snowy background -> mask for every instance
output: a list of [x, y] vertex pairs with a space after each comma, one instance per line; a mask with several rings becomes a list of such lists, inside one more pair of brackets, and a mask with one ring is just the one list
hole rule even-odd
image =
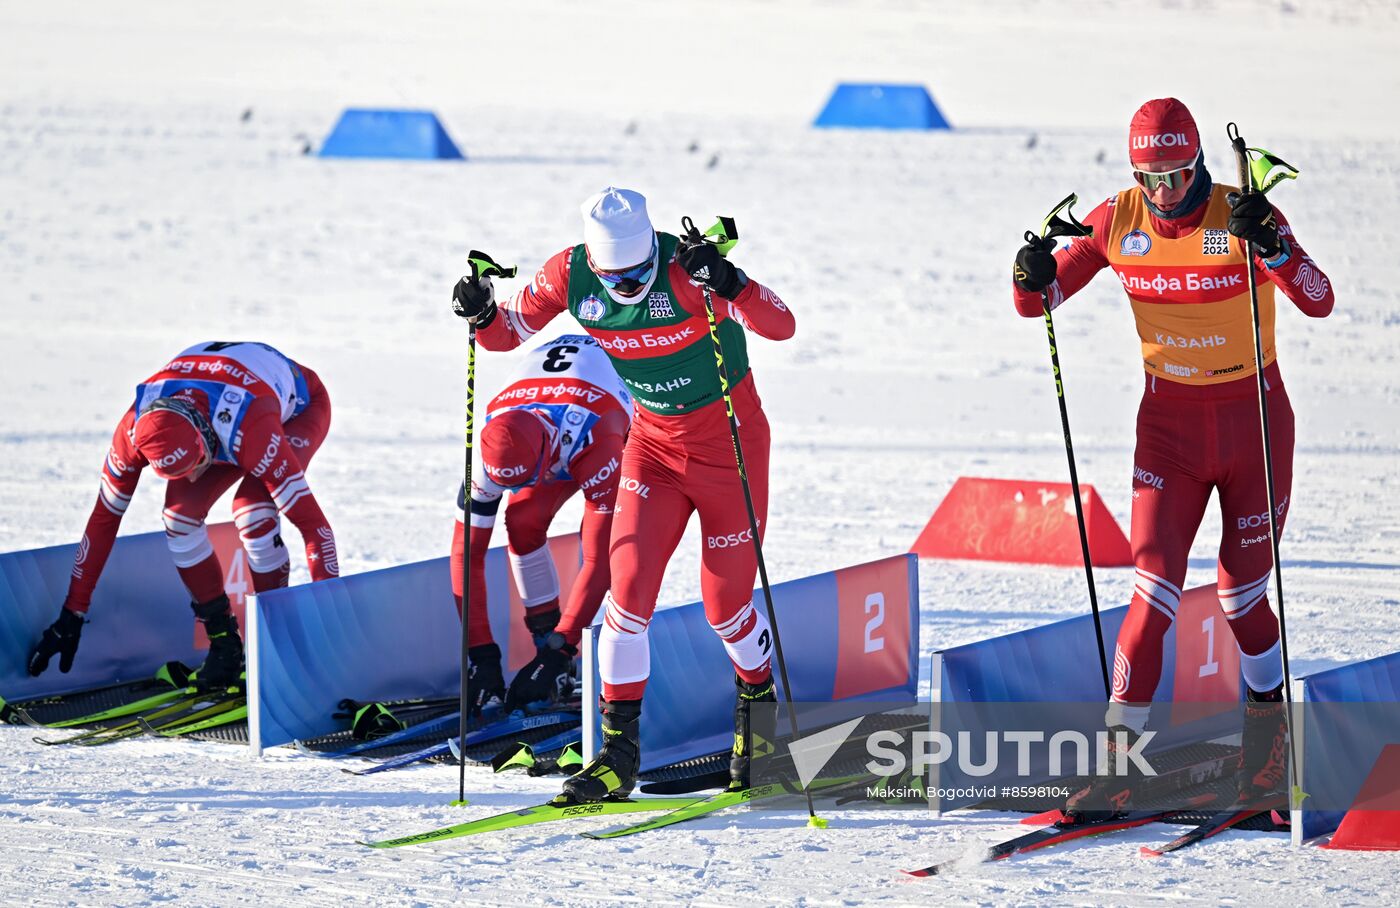
[[[345, 573], [444, 554], [461, 467], [466, 331], [448, 312], [450, 289], [472, 246], [530, 270], [578, 237], [577, 203], [609, 182], [644, 191], [660, 228], [730, 213], [744, 234], [735, 260], [786, 299], [799, 321], [791, 343], [750, 342], [774, 437], [768, 570], [779, 581], [906, 550], [958, 474], [1063, 480], [1064, 457], [1041, 323], [1014, 315], [1006, 276], [1021, 233], [1070, 190], [1081, 194], [1080, 214], [1127, 183], [1126, 123], [1139, 102], [1171, 93], [1193, 108], [1215, 177], [1233, 179], [1225, 123], [1301, 167], [1302, 177], [1273, 196], [1337, 288], [1337, 312], [1320, 322], [1280, 305], [1280, 362], [1298, 418], [1295, 488], [1285, 548], [1289, 640], [1295, 675], [1395, 650], [1400, 636], [1398, 262], [1388, 216], [1400, 202], [1400, 6], [1390, 2], [878, 3], [287, 3], [94, 4], [51, 0], [0, 4], [0, 459], [0, 551], [74, 541], [92, 505], [104, 448], [136, 382], [198, 339], [267, 340], [320, 373], [335, 402], [332, 432], [308, 476], [337, 532]], [[1394, 899], [1394, 856], [1288, 850], [1282, 837], [1240, 832], [1173, 861], [1142, 862], [1136, 845], [1169, 836], [1157, 827], [932, 881], [904, 882], [894, 873], [1007, 835], [1007, 818], [848, 814], [816, 833], [795, 817], [739, 814], [615, 843], [582, 841], [560, 826], [378, 854], [353, 845], [538, 801], [558, 783], [470, 774], [471, 809], [449, 809], [457, 770], [434, 766], [358, 780], [284, 750], [256, 763], [229, 746], [134, 742], [81, 752], [36, 747], [24, 729], [0, 727], [0, 901], [18, 904], [346, 904], [889, 901], [1154, 903], [1278, 901], [1370, 903]], [[1117, 283], [1104, 275], [1058, 314], [1057, 325], [1080, 472], [1127, 527], [1134, 419], [1143, 374], [1131, 315]], [[1080, 571], [926, 561], [922, 566], [922, 653], [1080, 613], [1086, 606]], [[471, 160], [466, 164], [324, 161], [308, 156], [345, 106], [433, 107]], [[921, 135], [813, 131], [808, 125], [837, 80], [924, 82], [958, 132]], [[692, 529], [669, 571], [663, 603], [695, 598], [699, 539]], [[1220, 518], [1212, 509], [1193, 549], [1190, 584], [1212, 582]], [[128, 514], [127, 533], [158, 529], [161, 483], [147, 480]], [[1131, 571], [1098, 571], [1101, 601], [1126, 602]], [[496, 388], [516, 358], [483, 355], [478, 387]]]

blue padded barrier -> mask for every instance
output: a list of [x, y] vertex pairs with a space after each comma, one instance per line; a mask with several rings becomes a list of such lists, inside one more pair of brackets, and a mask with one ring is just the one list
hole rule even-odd
[[815, 127], [868, 128], [907, 130], [951, 129], [950, 125], [924, 86], [911, 84], [840, 83], [835, 89], [814, 123]]
[[[1400, 652], [1345, 665], [1299, 679], [1295, 687], [1303, 704], [1303, 758], [1301, 787], [1308, 795], [1294, 817], [1295, 840], [1303, 841], [1334, 832], [1347, 812], [1336, 805], [1352, 803], [1386, 745], [1400, 743], [1400, 724], [1395, 723], [1396, 707], [1375, 705], [1400, 703]], [[1358, 704], [1354, 707], [1335, 707], [1327, 704]], [[1326, 805], [1327, 809], [1313, 809], [1313, 805]]]
[[344, 111], [318, 153], [319, 157], [433, 160], [463, 160], [464, 156], [433, 112], [424, 110], [374, 109], [351, 108]]
[[[936, 702], [951, 706], [945, 718], [952, 728], [978, 727], [978, 703], [1100, 704], [1106, 700], [1092, 616], [1085, 615], [933, 653], [932, 668]], [[1218, 603], [1214, 584], [1185, 591], [1175, 621], [1164, 642], [1163, 667], [1148, 728], [1157, 731], [1150, 750], [1235, 734], [1239, 731], [1238, 705], [1244, 691], [1237, 646]], [[966, 788], [1003, 780], [969, 776], [951, 762], [940, 766], [939, 787]], [[1118, 632], [1127, 613], [1126, 605], [1101, 611], [1105, 649], [1111, 663]], [[1102, 728], [1102, 709], [1065, 709], [1064, 714], [1089, 723], [1081, 731], [1090, 735]], [[977, 800], [943, 801], [941, 809], [952, 809]], [[1011, 713], [994, 707], [982, 711], [989, 717]]]
[[[164, 531], [117, 538], [95, 591], [72, 670], [67, 674], [59, 673], [56, 656], [43, 676], [30, 678], [25, 670], [29, 654], [45, 630], [58, 616], [80, 546], [71, 544], [0, 554], [0, 695], [13, 702], [150, 678], [166, 661], [179, 660], [195, 668], [202, 663], [207, 644], [197, 637], [188, 594], [171, 559]], [[244, 558], [232, 523], [208, 525], [210, 537], [230, 579], [225, 588], [237, 600], [243, 591], [231, 581], [244, 577]]]
[[[905, 554], [881, 560], [774, 585], [771, 591], [796, 702], [844, 700], [912, 700], [917, 693], [919, 627], [917, 557]], [[706, 619], [702, 602], [657, 610], [648, 629], [652, 672], [645, 694], [641, 727], [643, 771], [730, 748], [733, 739], [734, 669], [719, 639]], [[597, 628], [584, 637], [585, 709], [595, 702], [602, 685], [597, 670]], [[585, 750], [599, 733], [596, 709], [591, 723], [586, 723]], [[761, 591], [755, 591], [754, 607], [765, 609]]]
[[[344, 722], [331, 717], [342, 698], [364, 701], [448, 697], [459, 691], [460, 625], [452, 599], [448, 558], [441, 557], [261, 594], [250, 608], [249, 663], [250, 743], [255, 750], [342, 730]], [[501, 650], [507, 677], [534, 653], [510, 576], [505, 547], [492, 548], [486, 556], [487, 606], [493, 635]], [[576, 532], [549, 540], [560, 576], [562, 598], [566, 597], [579, 559], [579, 536]]]

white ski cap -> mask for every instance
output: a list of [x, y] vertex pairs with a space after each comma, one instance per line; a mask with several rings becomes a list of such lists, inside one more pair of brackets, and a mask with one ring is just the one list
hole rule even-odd
[[647, 212], [645, 197], [632, 190], [607, 187], [584, 202], [581, 207], [584, 224], [584, 240], [589, 257], [594, 267], [601, 270], [619, 270], [640, 264], [650, 258], [655, 232]]

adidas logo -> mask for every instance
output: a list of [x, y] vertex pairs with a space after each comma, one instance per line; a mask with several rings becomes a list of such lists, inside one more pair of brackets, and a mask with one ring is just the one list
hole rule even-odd
[[707, 265], [706, 265], [692, 275], [697, 279], [709, 279], [711, 275]]

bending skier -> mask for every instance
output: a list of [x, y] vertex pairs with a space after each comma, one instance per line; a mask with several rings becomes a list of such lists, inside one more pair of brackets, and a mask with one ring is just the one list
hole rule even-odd
[[[572, 684], [574, 659], [583, 629], [591, 623], [609, 586], [608, 548], [624, 445], [633, 414], [632, 399], [599, 344], [589, 336], [568, 335], [536, 347], [488, 406], [479, 446], [483, 469], [472, 473], [470, 553], [472, 561], [471, 611], [468, 620], [469, 659], [468, 698], [475, 713], [493, 698], [504, 698], [509, 710], [554, 697]], [[510, 492], [505, 514], [509, 562], [516, 589], [526, 610], [525, 623], [537, 646], [536, 657], [516, 674], [506, 694], [499, 648], [493, 639], [486, 606], [485, 558], [501, 499]], [[546, 541], [550, 523], [569, 498], [583, 491], [582, 564], [561, 617], [558, 575]], [[460, 615], [462, 607], [464, 528], [464, 496], [460, 490], [451, 561], [453, 589]]]
[[747, 361], [744, 329], [780, 341], [794, 334], [794, 317], [778, 297], [720, 256], [712, 243], [688, 243], [653, 228], [640, 193], [609, 187], [583, 204], [584, 241], [549, 258], [528, 286], [497, 309], [489, 280], [461, 279], [453, 293], [462, 315], [476, 319], [483, 347], [497, 351], [517, 347], [566, 309], [606, 351], [640, 408], [624, 452], [610, 551], [612, 577], [599, 644], [604, 744], [595, 759], [565, 782], [560, 800], [587, 802], [626, 797], [634, 787], [640, 760], [639, 729], [642, 700], [650, 668], [647, 631], [665, 568], [693, 512], [699, 512], [703, 540], [701, 588], [708, 621], [720, 637], [736, 670], [736, 747], [730, 767], [734, 786], [748, 785], [748, 705], [775, 699], [770, 665], [771, 635], [765, 615], [751, 603], [756, 561], [705, 312], [701, 284], [713, 289], [728, 378], [738, 419], [760, 531], [766, 516], [769, 430]]
[[[1143, 733], [1162, 666], [1164, 635], [1175, 619], [1191, 545], [1213, 489], [1219, 492], [1224, 528], [1219, 550], [1217, 594], [1240, 650], [1247, 695], [1241, 799], [1261, 798], [1282, 791], [1286, 731], [1281, 708], [1283, 679], [1278, 622], [1266, 598], [1272, 567], [1247, 266], [1256, 270], [1280, 534], [1290, 502], [1294, 417], [1277, 365], [1274, 338], [1275, 286], [1308, 317], [1326, 317], [1335, 304], [1331, 283], [1298, 243], [1286, 219], [1258, 192], [1215, 184], [1206, 168], [1194, 118], [1179, 100], [1167, 98], [1146, 102], [1131, 119], [1129, 150], [1136, 186], [1107, 199], [1084, 220], [1094, 233], [1053, 254], [1043, 239], [1025, 244], [1015, 256], [1014, 302], [1021, 316], [1041, 317], [1043, 290], [1055, 307], [1082, 288], [1101, 268], [1112, 268], [1129, 296], [1141, 341], [1147, 382], [1137, 418], [1131, 535], [1136, 571], [1135, 591], [1115, 649], [1107, 724], [1130, 742]], [[1107, 776], [1069, 799], [1066, 822], [1076, 823], [1106, 804], [1118, 810], [1129, 804], [1136, 779]], [[1247, 243], [1260, 251], [1246, 263]]]
[[286, 586], [291, 564], [280, 534], [282, 514], [293, 522], [302, 536], [313, 581], [338, 576], [338, 557], [333, 533], [302, 472], [326, 436], [332, 412], [327, 392], [315, 373], [267, 345], [249, 342], [206, 342], [187, 348], [136, 388], [136, 401], [119, 422], [102, 470], [99, 495], [84, 532], [59, 617], [40, 639], [27, 664], [30, 675], [41, 675], [56, 654], [62, 672], [71, 670], [89, 603], [143, 469], [148, 466], [167, 483], [163, 515], [169, 550], [190, 595], [195, 618], [203, 624], [210, 641], [209, 653], [195, 680], [201, 687], [218, 688], [237, 684], [243, 668], [243, 646], [224, 586], [224, 573], [204, 525], [213, 502], [237, 482], [232, 512], [257, 593]]

